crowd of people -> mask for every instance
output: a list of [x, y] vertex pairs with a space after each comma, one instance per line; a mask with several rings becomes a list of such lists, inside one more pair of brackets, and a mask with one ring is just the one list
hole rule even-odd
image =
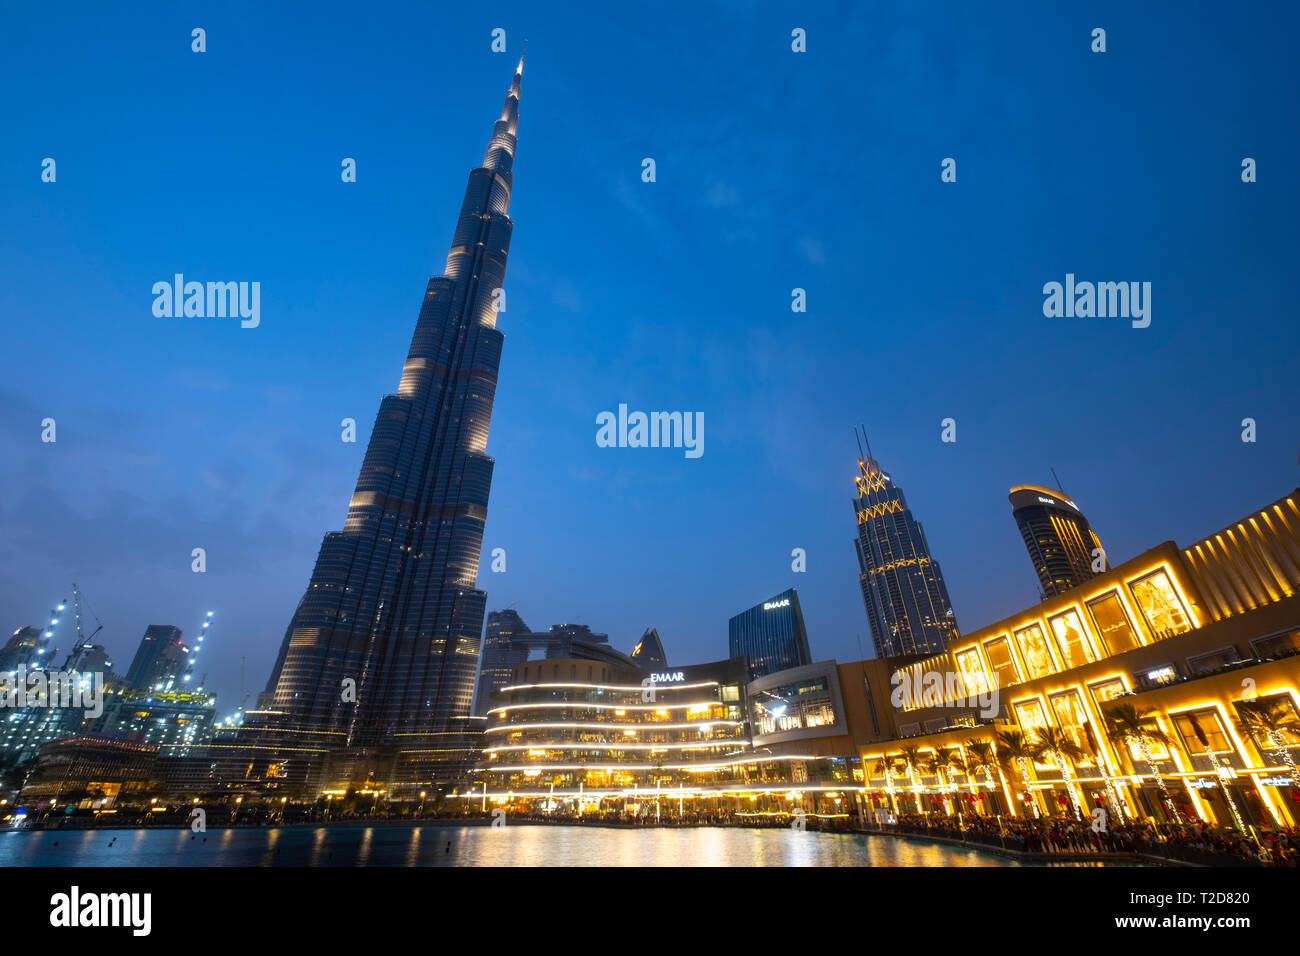
[[1150, 822], [1116, 824], [1095, 828], [1090, 823], [1058, 818], [1031, 820], [1010, 820], [984, 816], [966, 817], [958, 827], [953, 820], [903, 814], [895, 824], [883, 825], [883, 829], [942, 837], [1009, 849], [1026, 853], [1067, 856], [1119, 854], [1159, 858], [1212, 865], [1251, 865], [1300, 866], [1300, 827], [1257, 831], [1252, 834], [1197, 822], [1177, 825], [1154, 824]]
[[[679, 813], [676, 807], [663, 806], [657, 816], [653, 802], [647, 802], [630, 809], [619, 807], [587, 807], [580, 815], [570, 810], [528, 811], [513, 809], [508, 812], [509, 819], [514, 822], [573, 823], [654, 827], [728, 826], [754, 828], [788, 828], [796, 817], [787, 812], [773, 813], [748, 813], [723, 810]], [[804, 830], [849, 830], [855, 828], [855, 819], [847, 815], [825, 816], [809, 813], [797, 818]], [[481, 819], [491, 821], [492, 810], [464, 809], [456, 812], [427, 815], [443, 819]]]

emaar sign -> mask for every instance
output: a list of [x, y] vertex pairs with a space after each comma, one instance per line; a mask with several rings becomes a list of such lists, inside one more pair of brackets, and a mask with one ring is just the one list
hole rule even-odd
[[667, 683], [685, 681], [684, 672], [664, 672], [662, 673], [651, 673], [649, 677], [650, 683]]

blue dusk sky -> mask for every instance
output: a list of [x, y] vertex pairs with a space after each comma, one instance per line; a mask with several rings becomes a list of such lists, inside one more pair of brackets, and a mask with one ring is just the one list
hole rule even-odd
[[[427, 279], [441, 272], [469, 170], [479, 162], [526, 38], [502, 363], [488, 451], [497, 460], [480, 578], [491, 608], [515, 607], [532, 628], [584, 621], [627, 651], [646, 626], [657, 625], [673, 664], [725, 658], [728, 617], [792, 585], [798, 588], [815, 657], [849, 660], [871, 645], [853, 548], [854, 424], [866, 424], [876, 456], [902, 487], [944, 572], [961, 629], [977, 629], [1037, 601], [1037, 581], [1006, 502], [1011, 485], [1050, 482], [1053, 466], [1117, 563], [1168, 538], [1187, 544], [1300, 485], [1300, 340], [1296, 312], [1297, 219], [1295, 5], [1035, 3], [704, 4], [159, 4], [123, 15], [96, 4], [10, 4], [1, 22], [0, 293], [6, 373], [0, 386], [0, 624], [34, 624], [78, 582], [122, 671], [148, 623], [174, 623], [192, 637], [209, 608], [216, 622], [200, 665], [226, 713], [245, 691], [262, 688], [325, 531], [341, 528], [379, 399], [395, 389]], [[260, 327], [242, 330], [237, 319], [155, 318], [150, 287], [179, 273], [192, 280], [260, 282]], [[1151, 282], [1151, 322], [1043, 316], [1043, 286], [1070, 273], [1082, 280]], [[705, 450], [598, 448], [596, 415], [618, 408], [703, 412]], [[506, 549], [506, 573], [488, 571], [490, 549]], [[192, 548], [206, 548], [207, 573], [191, 572]], [[1107, 30], [1106, 53], [1090, 52], [1092, 28]], [[339, 440], [345, 417], [358, 420], [356, 444]], [[357, 160], [357, 183], [341, 182], [342, 158]], [[943, 158], [957, 159], [957, 182], [940, 182]], [[1242, 158], [1257, 160], [1258, 182], [1242, 183]], [[791, 572], [791, 549], [806, 549], [807, 573]], [[192, 28], [206, 29], [207, 52], [191, 53]], [[940, 441], [940, 421], [956, 419], [957, 442]], [[806, 29], [807, 53], [791, 51], [792, 29]], [[806, 289], [807, 312], [791, 312], [792, 289]], [[56, 419], [57, 442], [41, 442], [42, 419]], [[1255, 419], [1258, 441], [1242, 442], [1242, 419]], [[657, 161], [657, 182], [640, 179], [645, 157]], [[506, 30], [506, 53], [490, 50], [495, 27]], [[56, 160], [56, 182], [41, 182], [44, 158]]]

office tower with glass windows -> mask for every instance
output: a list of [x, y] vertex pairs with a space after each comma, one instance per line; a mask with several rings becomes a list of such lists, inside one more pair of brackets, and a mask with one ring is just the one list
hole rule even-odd
[[750, 680], [775, 672], [813, 663], [797, 591], [791, 588], [736, 615], [729, 620], [729, 655], [734, 658], [744, 656], [748, 658]]
[[1009, 497], [1015, 519], [1038, 578], [1043, 597], [1055, 597], [1110, 568], [1097, 536], [1075, 502], [1059, 490], [1035, 485], [1021, 485], [1010, 490]]
[[179, 681], [186, 669], [189, 658], [189, 649], [183, 644], [181, 628], [169, 625], [148, 625], [127, 672], [126, 681], [130, 689], [142, 692], [160, 689], [169, 682]]
[[932, 556], [921, 524], [913, 517], [902, 491], [871, 455], [869, 446], [865, 456], [859, 456], [855, 483], [857, 494], [853, 502], [857, 526], [855, 545], [860, 574], [860, 586], [873, 637], [875, 655], [880, 658], [940, 653], [957, 633], [956, 622], [940, 566]]
[[492, 704], [492, 693], [506, 685], [515, 666], [527, 660], [529, 655], [529, 645], [523, 638], [531, 633], [515, 609], [488, 612], [473, 714], [480, 716], [485, 715]]
[[31, 669], [48, 663], [41, 658], [50, 644], [44, 628], [33, 626], [19, 627], [0, 650], [0, 674], [15, 671], [21, 664]]

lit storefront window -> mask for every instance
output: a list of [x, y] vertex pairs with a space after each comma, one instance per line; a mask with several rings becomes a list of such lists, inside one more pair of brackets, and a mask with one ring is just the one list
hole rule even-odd
[[1158, 570], [1130, 583], [1130, 591], [1157, 640], [1184, 633], [1192, 629], [1189, 614], [1179, 598], [1168, 573], [1163, 570]]
[[1027, 734], [1047, 726], [1048, 722], [1041, 703], [1037, 698], [1016, 702], [1014, 706], [1017, 719], [1022, 728]]
[[1092, 763], [1093, 743], [1089, 738], [1085, 726], [1087, 718], [1077, 693], [1072, 690], [1063, 693], [1052, 695], [1049, 699], [1053, 713], [1058, 725], [1089, 758], [1082, 762]]
[[1010, 643], [1006, 636], [1001, 636], [988, 641], [984, 645], [986, 655], [1000, 687], [1007, 687], [1017, 683], [1020, 679], [1013, 656]]
[[[1049, 725], [1042, 703], [1039, 699], [1032, 698], [1017, 702], [1013, 705], [1017, 720], [1027, 737], [1032, 737], [1041, 729]], [[1041, 763], [1035, 760], [1035, 766], [1041, 768], [1055, 768], [1055, 763]]]
[[816, 678], [757, 692], [752, 699], [756, 727], [759, 734], [764, 735], [801, 729], [834, 725], [835, 713], [828, 684], [825, 678]]
[[[1128, 694], [1129, 690], [1123, 679], [1118, 676], [1090, 684], [1089, 688], [1095, 703], [1102, 716], [1103, 728], [1107, 725], [1107, 703]], [[1168, 751], [1162, 745], [1150, 740], [1147, 746], [1154, 758], [1162, 760], [1169, 757]], [[1144, 757], [1138, 744], [1133, 741], [1128, 741], [1129, 756], [1135, 761], [1142, 761]]]
[[[1259, 697], [1246, 701], [1241, 700], [1234, 702], [1234, 707], [1244, 727], [1264, 758], [1270, 761], [1278, 759], [1279, 746], [1289, 749], [1300, 747], [1300, 711], [1289, 693], [1279, 693]], [[1279, 740], [1270, 739], [1270, 734], [1250, 720], [1246, 710], [1259, 708], [1266, 723], [1272, 727]]]
[[983, 691], [987, 689], [987, 679], [980, 656], [978, 648], [970, 648], [957, 653], [955, 657], [964, 682], [968, 691]]
[[1050, 619], [1049, 623], [1054, 636], [1060, 657], [1067, 669], [1081, 666], [1094, 660], [1094, 655], [1084, 631], [1084, 627], [1077, 612], [1072, 610]]
[[1111, 655], [1118, 654], [1138, 647], [1140, 643], [1122, 603], [1118, 591], [1111, 591], [1088, 602], [1087, 606], [1106, 652]]
[[1015, 632], [1016, 639], [1031, 679], [1050, 675], [1055, 669], [1048, 646], [1041, 628], [1037, 623]]
[[1184, 712], [1172, 715], [1173, 722], [1188, 753], [1194, 756], [1222, 753], [1231, 753], [1234, 749], [1216, 710], [1211, 707], [1201, 710]]

